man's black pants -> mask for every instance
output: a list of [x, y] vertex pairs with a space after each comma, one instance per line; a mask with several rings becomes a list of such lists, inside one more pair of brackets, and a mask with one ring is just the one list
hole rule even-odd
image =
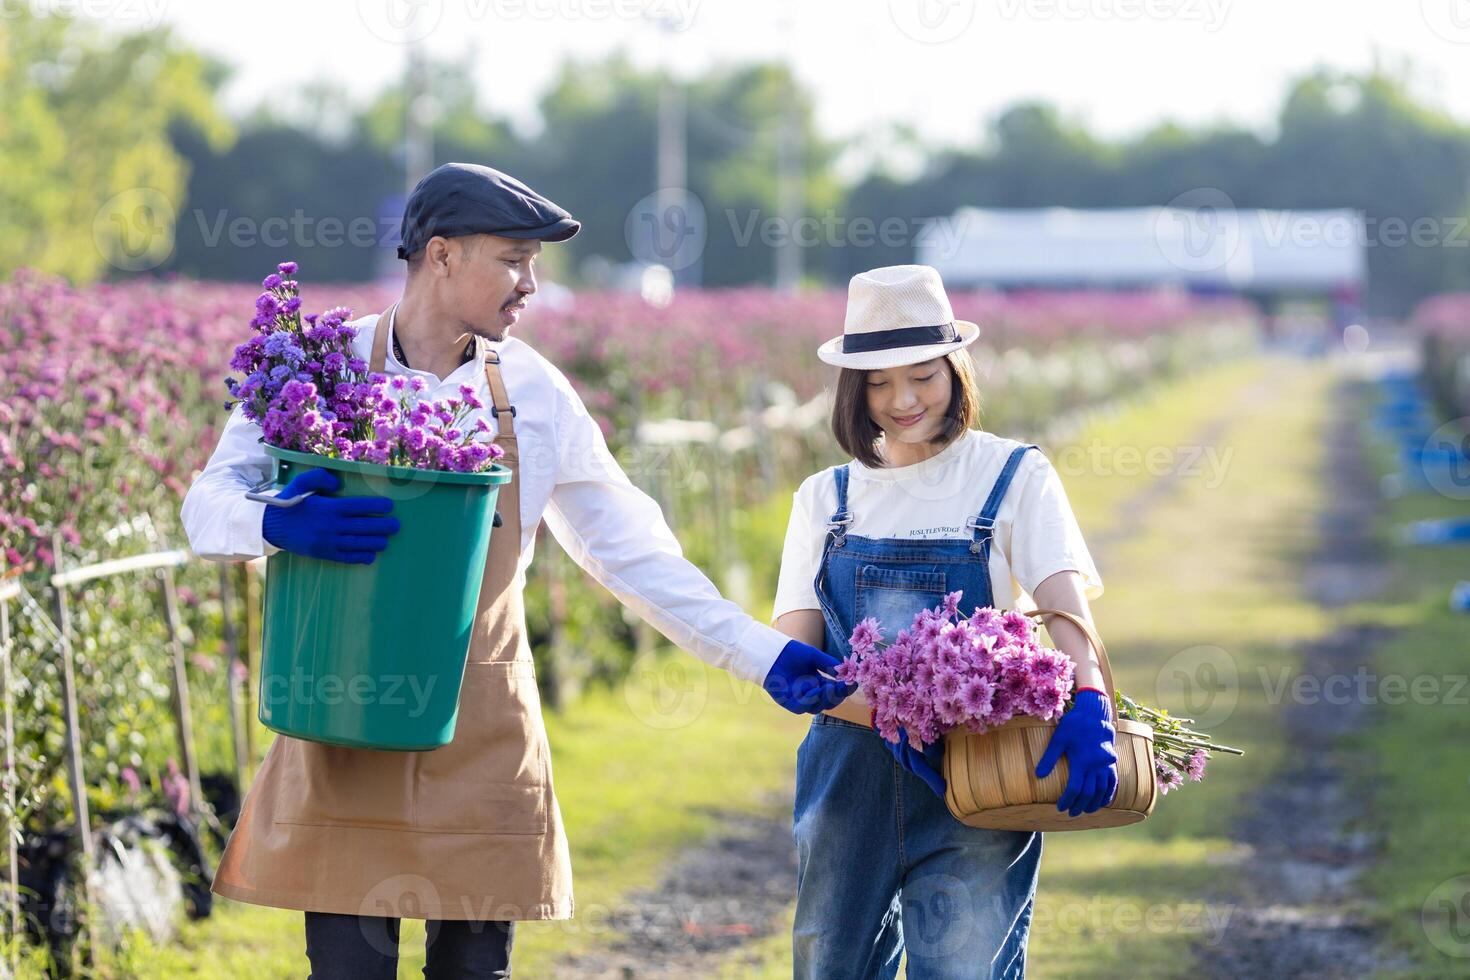
[[[311, 967], [310, 980], [396, 980], [400, 923], [398, 918], [305, 912], [306, 951]], [[514, 922], [430, 920], [426, 921], [426, 965], [423, 973], [428, 980], [503, 980], [510, 977], [510, 959], [514, 930]]]

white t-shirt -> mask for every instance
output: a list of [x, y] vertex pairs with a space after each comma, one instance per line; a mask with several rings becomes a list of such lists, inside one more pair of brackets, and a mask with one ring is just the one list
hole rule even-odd
[[[1025, 443], [972, 429], [933, 457], [910, 466], [874, 469], [852, 460], [849, 464], [848, 508], [853, 518], [847, 533], [872, 538], [929, 539], [971, 539], [966, 523], [979, 514], [1011, 451]], [[1083, 576], [1086, 598], [1095, 599], [1103, 594], [1103, 584], [1089, 553], [1059, 477], [1051, 463], [1038, 448], [1025, 453], [1004, 496], [996, 518], [988, 568], [995, 604], [1001, 608], [1035, 608], [1030, 594], [1042, 581], [1061, 570], [1076, 570]], [[837, 508], [833, 467], [808, 477], [794, 494], [772, 619], [792, 610], [820, 608], [813, 584], [821, 561], [828, 520]]]

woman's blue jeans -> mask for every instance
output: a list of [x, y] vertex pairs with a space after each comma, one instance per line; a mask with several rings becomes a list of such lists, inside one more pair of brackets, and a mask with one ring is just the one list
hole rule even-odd
[[793, 937], [795, 976], [799, 980], [860, 980], [897, 977], [901, 955], [907, 952], [907, 977], [916, 980], [1024, 977], [1026, 945], [1042, 848], [1041, 833], [979, 830], [960, 824], [922, 780], [900, 768], [873, 729], [817, 714], [799, 749], [794, 831], [798, 854], [798, 897]]

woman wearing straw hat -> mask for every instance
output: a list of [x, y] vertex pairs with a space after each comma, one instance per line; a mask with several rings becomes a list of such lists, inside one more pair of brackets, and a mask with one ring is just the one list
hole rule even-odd
[[[821, 359], [840, 368], [831, 422], [836, 442], [853, 461], [812, 475], [795, 493], [774, 608], [777, 629], [843, 658], [854, 626], [866, 616], [901, 625], [961, 589], [965, 606], [1019, 606], [1029, 594], [1043, 607], [1065, 610], [1090, 621], [1088, 603], [1103, 587], [1055, 470], [1038, 448], [978, 430], [979, 396], [967, 347], [980, 335], [976, 324], [955, 319], [937, 271], [924, 265], [877, 268], [851, 278], [844, 332], [818, 349]], [[796, 978], [894, 977], [906, 951], [909, 978], [1023, 977], [1026, 943], [1040, 859], [1040, 833], [973, 829], [952, 818], [943, 801], [942, 741], [922, 751], [886, 741], [873, 729], [871, 711], [859, 694], [816, 716], [798, 752], [794, 833], [798, 849], [798, 893], [793, 940]], [[1070, 781], [1057, 806], [1075, 817], [1111, 803], [1118, 781], [1113, 733], [1100, 667], [1081, 631], [1069, 623], [1052, 626], [1053, 641], [1076, 662], [1077, 695], [1037, 767], [1043, 777], [1065, 756]]]

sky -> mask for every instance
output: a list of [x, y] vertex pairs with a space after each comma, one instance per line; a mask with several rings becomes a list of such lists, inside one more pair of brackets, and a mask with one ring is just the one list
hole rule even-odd
[[1133, 134], [1164, 119], [1195, 125], [1226, 121], [1269, 131], [1287, 80], [1318, 65], [1362, 71], [1377, 62], [1410, 71], [1420, 96], [1470, 121], [1470, 0], [293, 0], [261, 0], [240, 4], [193, 0], [0, 0], [0, 5], [24, 3], [75, 4], [120, 26], [161, 23], [236, 67], [224, 101], [240, 113], [269, 98], [289, 104], [291, 89], [329, 74], [355, 98], [365, 100], [401, 72], [410, 38], [431, 58], [474, 54], [484, 107], [534, 129], [536, 100], [564, 58], [624, 50], [640, 66], [666, 65], [687, 78], [717, 63], [786, 58], [816, 98], [818, 128], [826, 136], [869, 147], [882, 140], [891, 123], [911, 125], [933, 145], [975, 144], [989, 119], [1019, 99], [1046, 99], [1107, 137]]

